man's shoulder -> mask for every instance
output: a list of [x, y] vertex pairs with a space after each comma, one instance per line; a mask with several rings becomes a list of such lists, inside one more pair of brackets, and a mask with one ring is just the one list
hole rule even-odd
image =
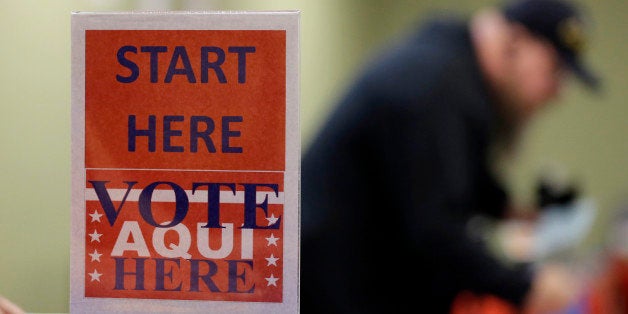
[[468, 20], [458, 15], [446, 15], [442, 14], [423, 19], [404, 35], [380, 48], [381, 53], [374, 58], [372, 66], [376, 68], [396, 70], [396, 63], [405, 66], [438, 67], [454, 59], [468, 59], [471, 48]]
[[[406, 94], [417, 96], [434, 89], [456, 76], [463, 74], [454, 72], [466, 71], [467, 66], [459, 67], [474, 62], [473, 54], [470, 42], [466, 20], [459, 18], [447, 16], [431, 18], [422, 22], [415, 31], [401, 38], [396, 42], [385, 47], [382, 53], [373, 58], [366, 71], [365, 77], [370, 89], [386, 92]], [[460, 67], [460, 71], [455, 70]]]

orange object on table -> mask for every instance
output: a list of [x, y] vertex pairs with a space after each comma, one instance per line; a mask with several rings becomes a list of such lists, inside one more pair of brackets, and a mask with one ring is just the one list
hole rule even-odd
[[593, 283], [589, 300], [589, 304], [590, 314], [628, 314], [628, 258], [620, 256], [611, 256], [609, 260], [608, 267], [604, 273]]
[[467, 291], [466, 291], [459, 294], [452, 304], [452, 308], [450, 314], [517, 314], [516, 308], [509, 303], [499, 298], [492, 295], [480, 295]]

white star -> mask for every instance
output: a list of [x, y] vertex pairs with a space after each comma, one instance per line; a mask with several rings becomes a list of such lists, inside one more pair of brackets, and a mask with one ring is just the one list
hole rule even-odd
[[91, 216], [91, 222], [95, 222], [96, 221], [101, 222], [100, 219], [101, 216], [103, 216], [103, 214], [99, 214], [97, 210], [95, 208], [94, 213], [88, 215]]
[[272, 213], [270, 217], [267, 217], [264, 219], [268, 220], [268, 226], [275, 224], [279, 218], [275, 217]]
[[273, 236], [275, 235], [271, 233], [271, 236], [266, 238], [265, 238], [268, 242], [267, 246], [268, 246], [272, 245], [277, 246], [277, 241], [281, 238], [277, 238]]
[[102, 256], [102, 254], [98, 253], [99, 252], [95, 249], [93, 253], [89, 253], [92, 262], [95, 261], [101, 262], [100, 261], [100, 256]]
[[88, 273], [91, 277], [91, 278], [90, 282], [95, 281], [99, 281], [100, 283], [100, 276], [102, 276], [102, 274], [97, 272], [97, 270], [93, 270], [95, 271], [92, 273]]
[[268, 262], [267, 265], [268, 266], [272, 265], [277, 266], [277, 264], [276, 262], [280, 259], [275, 257], [273, 257], [275, 256], [271, 253], [270, 257], [265, 258], [267, 261]]
[[275, 278], [273, 274], [271, 274], [270, 277], [264, 278], [268, 281], [267, 286], [271, 286], [272, 285], [276, 287], [278, 287], [277, 286], [276, 282], [280, 279], [279, 278]]
[[89, 235], [91, 238], [90, 242], [92, 242], [97, 241], [95, 242], [100, 242], [100, 237], [103, 235], [96, 232], [98, 231], [95, 228], [94, 231], [91, 235], [90, 233]]

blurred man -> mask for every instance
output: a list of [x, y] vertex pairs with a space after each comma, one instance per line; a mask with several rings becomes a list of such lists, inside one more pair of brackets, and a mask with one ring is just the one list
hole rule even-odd
[[509, 207], [507, 194], [490, 170], [489, 150], [497, 140], [514, 140], [518, 131], [544, 106], [559, 94], [567, 73], [575, 73], [587, 86], [595, 88], [598, 80], [579, 63], [583, 42], [582, 21], [575, 6], [571, 3], [552, 0], [526, 0], [479, 12], [469, 20], [446, 17], [435, 19], [373, 61], [347, 93], [304, 155], [302, 167], [302, 230], [301, 313], [450, 313], [452, 300], [463, 290], [494, 295], [530, 313], [542, 313], [561, 308], [571, 301], [577, 287], [565, 269], [555, 265], [547, 265], [538, 269], [509, 267], [494, 257], [482, 242], [471, 237], [465, 230], [467, 219], [478, 212], [502, 218]]

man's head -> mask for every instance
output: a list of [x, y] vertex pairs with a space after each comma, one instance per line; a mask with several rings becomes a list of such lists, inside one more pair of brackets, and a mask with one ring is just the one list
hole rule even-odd
[[494, 92], [499, 99], [502, 111], [506, 114], [508, 120], [520, 124], [526, 121], [536, 112], [559, 94], [567, 74], [573, 73], [591, 88], [596, 88], [598, 84], [597, 79], [582, 65], [580, 60], [585, 41], [584, 37], [583, 22], [574, 4], [557, 0], [521, 0], [507, 4], [503, 8], [480, 12], [474, 19], [472, 26], [473, 37], [480, 64]]
[[581, 60], [586, 44], [585, 26], [582, 15], [575, 3], [571, 3], [566, 0], [517, 0], [502, 8], [502, 12], [509, 22], [521, 25], [533, 34], [542, 38], [552, 44], [558, 53], [562, 62], [571, 71], [587, 86], [594, 89], [598, 88], [599, 82], [595, 75], [585, 67]]

